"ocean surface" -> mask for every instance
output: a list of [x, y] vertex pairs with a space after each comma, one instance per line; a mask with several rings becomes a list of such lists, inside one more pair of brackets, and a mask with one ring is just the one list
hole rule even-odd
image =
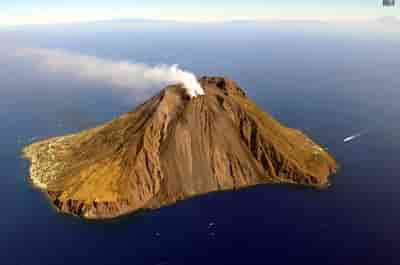
[[[10, 47], [17, 46], [62, 49], [101, 58], [138, 62], [177, 64], [200, 75], [223, 75], [236, 80], [261, 107], [287, 126], [300, 129], [330, 151], [341, 165], [340, 173], [332, 177], [332, 184], [327, 190], [281, 185], [259, 186], [233, 192], [214, 193], [194, 198], [162, 209], [99, 222], [87, 221], [57, 213], [43, 195], [29, 184], [28, 178], [28, 163], [21, 158], [21, 148], [34, 140], [78, 131], [108, 120], [134, 108], [140, 102], [116, 93], [108, 86], [69, 78], [56, 73], [38, 74], [30, 64], [4, 51], [0, 56], [0, 265], [127, 264], [144, 265], [194, 264], [400, 264], [400, 73], [400, 38], [393, 31], [384, 33], [323, 24], [284, 24], [261, 25], [233, 24], [216, 26], [151, 26], [140, 28], [62, 28], [11, 30], [0, 34]], [[353, 140], [343, 143], [344, 138], [359, 134]]]

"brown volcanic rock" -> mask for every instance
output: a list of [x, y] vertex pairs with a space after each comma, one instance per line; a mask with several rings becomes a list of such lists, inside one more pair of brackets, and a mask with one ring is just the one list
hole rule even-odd
[[170, 86], [131, 112], [127, 113], [108, 123], [76, 134], [54, 138], [32, 144], [24, 149], [24, 154], [31, 162], [30, 174], [32, 181], [46, 192], [60, 211], [88, 218], [112, 218], [135, 210], [157, 208], [193, 196], [215, 191], [234, 189], [264, 183], [287, 183], [308, 185], [319, 187], [328, 185], [328, 176], [337, 171], [337, 164], [330, 155], [299, 131], [284, 127], [268, 115], [260, 110], [233, 81], [218, 77], [203, 77], [200, 81], [205, 91], [205, 95], [190, 99], [181, 86]]

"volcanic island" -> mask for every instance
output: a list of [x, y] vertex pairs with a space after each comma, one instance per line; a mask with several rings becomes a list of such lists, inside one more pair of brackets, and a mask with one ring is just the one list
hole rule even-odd
[[238, 189], [261, 184], [296, 184], [319, 188], [329, 186], [329, 176], [337, 172], [338, 166], [333, 157], [324, 149], [298, 130], [285, 127], [259, 108], [234, 81], [221, 77], [203, 77], [198, 80], [204, 90], [204, 95], [190, 97], [184, 87], [179, 84], [168, 86], [159, 93], [131, 111], [107, 123], [77, 133], [35, 142], [23, 149], [23, 156], [30, 161], [30, 181], [47, 195], [52, 203], [60, 212], [90, 219], [102, 219], [113, 218], [140, 210], [156, 209], [195, 196], [212, 192]]

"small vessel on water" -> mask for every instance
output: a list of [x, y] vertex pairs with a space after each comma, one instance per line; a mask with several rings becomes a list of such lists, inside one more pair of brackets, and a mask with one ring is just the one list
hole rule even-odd
[[354, 135], [353, 135], [345, 138], [343, 141], [345, 143], [349, 142], [361, 136], [362, 134], [363, 133], [359, 133]]

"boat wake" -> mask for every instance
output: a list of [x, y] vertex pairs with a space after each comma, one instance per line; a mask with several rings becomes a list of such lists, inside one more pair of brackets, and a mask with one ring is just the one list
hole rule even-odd
[[344, 138], [343, 142], [346, 143], [350, 142], [358, 138], [364, 134], [361, 132], [356, 134], [355, 134], [348, 137]]

